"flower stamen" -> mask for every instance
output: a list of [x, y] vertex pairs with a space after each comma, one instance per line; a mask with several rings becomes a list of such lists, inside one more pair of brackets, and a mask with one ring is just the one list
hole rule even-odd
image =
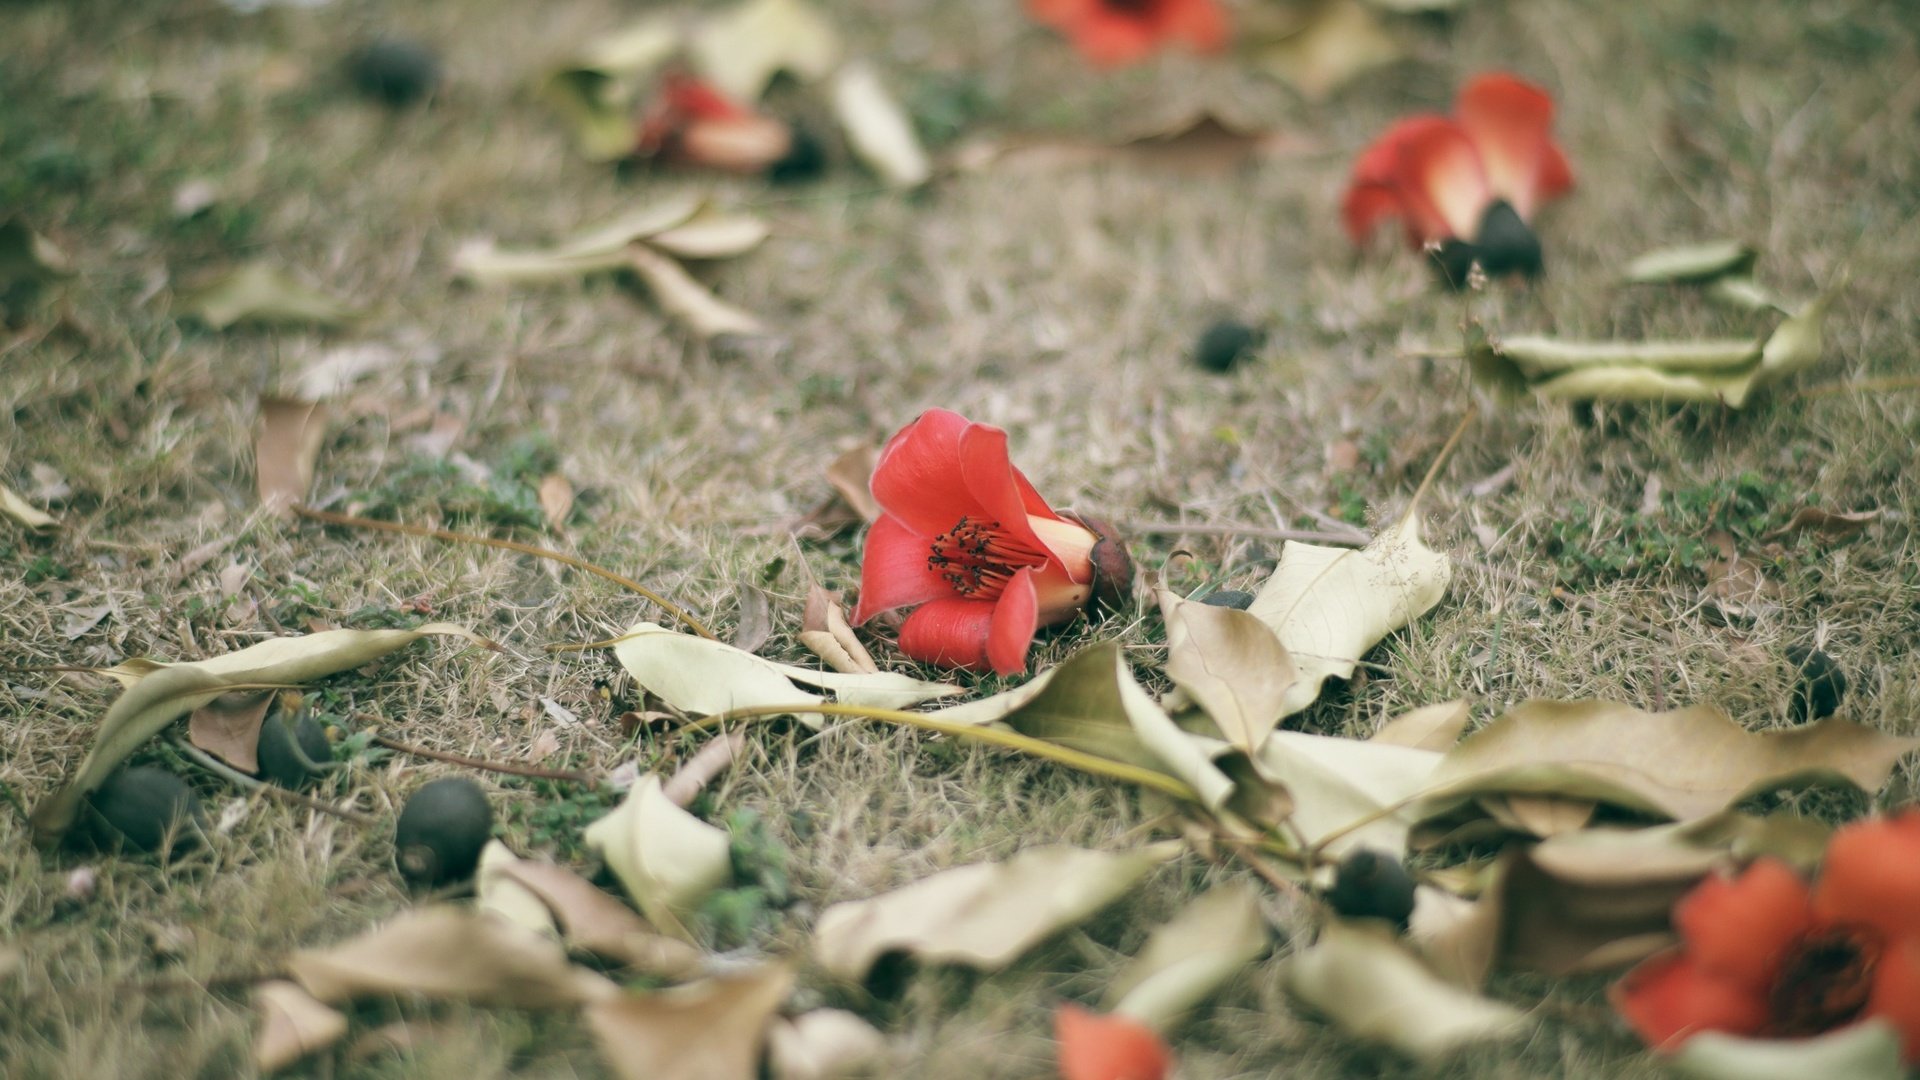
[[1862, 1012], [1870, 997], [1879, 947], [1876, 937], [1862, 927], [1842, 926], [1820, 930], [1797, 942], [1785, 959], [1768, 997], [1778, 1037], [1798, 1037], [1820, 1033], [1849, 1022]]

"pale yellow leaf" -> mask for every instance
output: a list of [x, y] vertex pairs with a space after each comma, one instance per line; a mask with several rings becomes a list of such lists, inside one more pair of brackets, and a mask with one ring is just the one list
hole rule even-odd
[[1815, 1077], [1836, 1080], [1899, 1080], [1912, 1074], [1903, 1066], [1901, 1033], [1884, 1019], [1871, 1019], [1821, 1034], [1798, 1038], [1748, 1038], [1705, 1030], [1691, 1035], [1669, 1060], [1674, 1073], [1697, 1080], [1808, 1080]]
[[56, 519], [30, 504], [10, 487], [0, 483], [0, 512], [11, 518], [23, 527], [33, 530], [51, 529], [57, 525]]
[[570, 1007], [618, 996], [618, 987], [604, 977], [569, 962], [562, 947], [553, 940], [487, 912], [445, 905], [408, 910], [385, 924], [331, 947], [298, 950], [285, 961], [287, 974], [321, 1002], [338, 1003], [360, 998], [415, 994], [430, 998], [531, 1008]]
[[347, 1031], [347, 1017], [319, 1001], [293, 982], [274, 980], [259, 984], [254, 991], [254, 1001], [261, 1018], [253, 1046], [255, 1067], [264, 1073], [275, 1072], [338, 1041]]
[[1141, 951], [1110, 984], [1102, 1002], [1103, 1010], [1133, 1018], [1157, 1030], [1168, 1031], [1193, 1007], [1268, 951], [1269, 931], [1259, 909], [1257, 893], [1248, 886], [1235, 884], [1218, 886], [1187, 905], [1174, 919], [1156, 928]]
[[658, 776], [647, 775], [634, 784], [619, 807], [588, 826], [583, 835], [587, 847], [598, 853], [648, 920], [658, 928], [679, 929], [681, 917], [697, 907], [706, 896], [733, 879], [729, 834], [699, 819], [666, 798]]
[[316, 459], [325, 440], [329, 409], [324, 403], [264, 397], [259, 403], [259, 420], [255, 443], [255, 458], [258, 492], [262, 505], [279, 516], [291, 518], [291, 505], [304, 502], [313, 481]]
[[882, 84], [876, 71], [868, 63], [856, 62], [844, 65], [835, 76], [832, 91], [833, 106], [854, 154], [886, 183], [899, 187], [917, 187], [932, 176], [931, 164], [913, 128], [911, 119]]
[[745, 104], [758, 100], [775, 74], [785, 70], [807, 81], [827, 76], [842, 55], [838, 34], [820, 11], [805, 0], [746, 0], [711, 18], [696, 29], [689, 47], [690, 58], [698, 74], [726, 95]]
[[769, 1031], [768, 1064], [772, 1080], [847, 1080], [854, 1077], [884, 1076], [887, 1059], [886, 1039], [869, 1023], [851, 1012], [837, 1009], [815, 1009], [789, 1019], [777, 1019]]
[[325, 326], [349, 321], [357, 314], [351, 306], [292, 279], [277, 267], [265, 262], [249, 262], [178, 295], [177, 308], [217, 331], [243, 321], [271, 324], [305, 323]]
[[754, 316], [718, 298], [670, 257], [639, 243], [627, 248], [626, 262], [639, 276], [664, 312], [702, 341], [724, 336], [758, 336], [767, 333], [766, 327]]
[[1294, 663], [1273, 631], [1250, 612], [1185, 600], [1166, 589], [1158, 590], [1158, 600], [1167, 631], [1168, 660], [1165, 675], [1192, 701], [1208, 714], [1231, 746], [1253, 755], [1285, 714], [1289, 691], [1298, 679]]

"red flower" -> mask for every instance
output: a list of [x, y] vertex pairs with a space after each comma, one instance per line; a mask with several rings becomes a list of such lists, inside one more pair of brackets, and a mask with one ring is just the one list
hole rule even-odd
[[1504, 72], [1477, 76], [1458, 94], [1453, 117], [1425, 114], [1401, 119], [1362, 153], [1355, 165], [1341, 210], [1345, 225], [1355, 244], [1363, 246], [1383, 219], [1400, 216], [1410, 243], [1417, 249], [1431, 243], [1460, 248], [1458, 264], [1462, 269], [1476, 257], [1492, 275], [1514, 270], [1536, 274], [1540, 268], [1539, 243], [1526, 224], [1541, 204], [1569, 190], [1574, 182], [1565, 158], [1550, 136], [1553, 102], [1542, 89]]
[[1709, 877], [1676, 906], [1673, 918], [1684, 944], [1641, 963], [1611, 989], [1612, 1004], [1647, 1043], [1671, 1051], [1701, 1030], [1765, 1038], [1804, 1037], [1876, 1016], [1900, 1031], [1908, 1064], [1920, 1063], [1920, 811], [1909, 811], [1896, 818], [1867, 820], [1838, 830], [1829, 843], [1819, 881], [1810, 887], [1782, 862], [1759, 859], [1737, 877]]
[[1058, 1006], [1054, 1019], [1060, 1071], [1063, 1080], [1163, 1080], [1171, 1066], [1171, 1053], [1155, 1031], [1128, 1017], [1097, 1014], [1073, 1003]]
[[869, 486], [883, 513], [867, 534], [855, 624], [890, 610], [919, 605], [900, 628], [899, 646], [909, 657], [940, 665], [1009, 674], [1025, 671], [1027, 651], [1038, 628], [1067, 620], [1096, 599], [1114, 603], [1130, 585], [1132, 568], [1124, 550], [1098, 521], [1064, 516], [1053, 511], [1009, 460], [1005, 431], [934, 408], [894, 434], [880, 454]]
[[1228, 35], [1227, 17], [1216, 0], [1027, 0], [1031, 17], [1064, 33], [1089, 61], [1099, 66], [1119, 66], [1137, 62], [1176, 38], [1198, 50], [1211, 51], [1223, 47]]
[[784, 122], [758, 114], [735, 102], [710, 85], [684, 72], [674, 71], [665, 75], [653, 100], [641, 118], [634, 153], [641, 157], [659, 157], [688, 164], [736, 172], [756, 173], [784, 159], [794, 147], [793, 133]]

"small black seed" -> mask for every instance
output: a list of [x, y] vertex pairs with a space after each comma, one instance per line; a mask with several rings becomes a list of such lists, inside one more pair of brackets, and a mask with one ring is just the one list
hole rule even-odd
[[477, 783], [458, 777], [433, 781], [420, 788], [409, 798], [395, 826], [395, 863], [402, 876], [414, 885], [430, 887], [464, 879], [472, 874], [491, 832], [492, 816], [487, 799]]
[[331, 760], [332, 752], [323, 727], [309, 714], [302, 712], [289, 728], [278, 713], [270, 714], [263, 723], [257, 751], [260, 776], [280, 786], [297, 790], [309, 784], [319, 773], [308, 764], [324, 765]]
[[1821, 650], [1804, 646], [1792, 646], [1787, 651], [1787, 657], [1796, 668], [1796, 682], [1789, 704], [1791, 719], [1798, 724], [1830, 716], [1837, 710], [1847, 690], [1848, 682], [1845, 672], [1831, 656]]
[[1400, 862], [1382, 853], [1361, 848], [1348, 855], [1338, 866], [1333, 886], [1326, 894], [1326, 901], [1342, 916], [1379, 918], [1392, 922], [1402, 930], [1406, 929], [1415, 904], [1415, 881]]
[[1253, 594], [1242, 590], [1222, 589], [1213, 592], [1201, 598], [1201, 602], [1209, 605], [1247, 610], [1255, 598]]
[[205, 816], [196, 795], [182, 779], [158, 767], [138, 766], [115, 773], [88, 797], [81, 839], [104, 851], [126, 850], [144, 853], [191, 850], [201, 839]]
[[1510, 204], [1502, 200], [1495, 200], [1483, 214], [1475, 240], [1481, 266], [1488, 275], [1497, 278], [1514, 272], [1530, 278], [1539, 276], [1543, 270], [1543, 252], [1537, 236]]
[[1219, 374], [1231, 371], [1261, 345], [1264, 335], [1259, 331], [1232, 319], [1220, 319], [1208, 326], [1200, 335], [1193, 354], [1194, 363], [1205, 369]]
[[403, 107], [423, 100], [435, 90], [441, 78], [440, 60], [433, 50], [421, 43], [400, 39], [387, 39], [365, 45], [353, 51], [347, 58], [347, 69], [354, 86], [360, 93], [392, 107]]
[[791, 127], [791, 142], [787, 154], [767, 167], [766, 174], [769, 181], [776, 184], [796, 184], [817, 180], [826, 172], [828, 161], [826, 150], [821, 140], [804, 127], [794, 123]]

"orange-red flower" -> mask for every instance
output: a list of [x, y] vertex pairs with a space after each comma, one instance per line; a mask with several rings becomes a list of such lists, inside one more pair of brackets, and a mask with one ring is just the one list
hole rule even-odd
[[909, 657], [945, 666], [1012, 674], [1025, 670], [1027, 652], [1037, 629], [1068, 620], [1096, 599], [1114, 603], [1130, 585], [1132, 565], [1108, 527], [1094, 519], [1056, 514], [1010, 461], [1003, 429], [970, 422], [952, 411], [934, 408], [903, 428], [883, 448], [871, 479], [870, 490], [883, 511], [866, 538], [855, 624], [887, 611], [918, 605], [899, 629], [899, 646]]
[[1138, 62], [1168, 43], [1178, 40], [1197, 50], [1210, 51], [1223, 47], [1228, 36], [1227, 16], [1217, 0], [1028, 0], [1028, 11], [1037, 20], [1062, 32], [1089, 61], [1100, 66], [1119, 66]]
[[1703, 882], [1676, 906], [1673, 918], [1684, 944], [1643, 962], [1612, 988], [1613, 1006], [1651, 1046], [1672, 1051], [1698, 1031], [1716, 1031], [1748, 1037], [1783, 1038], [1810, 1036], [1871, 1017], [1887, 1021], [1901, 1033], [1907, 1063], [1920, 1063], [1920, 810], [1893, 818], [1863, 821], [1837, 831], [1829, 843], [1818, 882], [1810, 886], [1782, 862], [1762, 858], [1736, 877], [1716, 876]]
[[1062, 1004], [1056, 1011], [1054, 1021], [1061, 1080], [1163, 1080], [1171, 1066], [1171, 1053], [1155, 1031], [1128, 1017], [1097, 1014], [1075, 1004]]
[[634, 154], [734, 172], [756, 173], [784, 159], [794, 148], [794, 132], [783, 122], [757, 113], [732, 100], [700, 79], [681, 71], [668, 72], [640, 120]]
[[1460, 90], [1452, 117], [1424, 114], [1401, 119], [1364, 151], [1356, 162], [1342, 207], [1344, 223], [1355, 244], [1365, 244], [1383, 219], [1400, 217], [1412, 246], [1441, 245], [1444, 266], [1463, 268], [1476, 258], [1490, 275], [1516, 271], [1533, 274], [1541, 269], [1540, 245], [1527, 223], [1541, 204], [1570, 190], [1574, 180], [1566, 159], [1551, 137], [1553, 101], [1542, 89], [1504, 72], [1478, 76]]

